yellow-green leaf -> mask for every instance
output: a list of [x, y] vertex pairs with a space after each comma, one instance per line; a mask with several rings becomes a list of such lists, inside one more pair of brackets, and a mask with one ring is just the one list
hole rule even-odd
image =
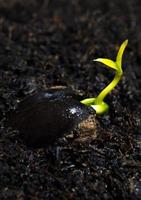
[[104, 64], [109, 67], [114, 69], [117, 70], [117, 67], [115, 62], [109, 59], [103, 58], [100, 58], [92, 60], [98, 62], [99, 62]]
[[122, 57], [125, 49], [128, 43], [128, 40], [125, 40], [121, 45], [118, 52], [116, 59], [117, 68], [118, 66], [121, 70], [122, 64]]

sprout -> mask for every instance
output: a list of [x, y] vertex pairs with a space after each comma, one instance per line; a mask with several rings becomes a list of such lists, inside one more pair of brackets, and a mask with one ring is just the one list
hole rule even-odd
[[122, 59], [123, 53], [128, 43], [128, 40], [125, 40], [121, 45], [118, 52], [116, 59], [116, 61], [113, 61], [109, 59], [103, 58], [94, 59], [94, 61], [102, 63], [111, 68], [115, 70], [116, 71], [115, 76], [111, 83], [101, 91], [101, 93], [95, 98], [88, 98], [81, 101], [81, 103], [85, 104], [85, 105], [93, 107], [97, 114], [102, 114], [106, 113], [109, 109], [109, 105], [103, 101], [107, 94], [111, 92], [118, 83], [119, 82], [121, 78], [123, 73], [122, 66]]

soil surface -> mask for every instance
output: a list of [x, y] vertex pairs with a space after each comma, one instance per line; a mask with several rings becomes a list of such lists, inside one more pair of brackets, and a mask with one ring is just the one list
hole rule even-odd
[[[141, 122], [140, 116], [141, 106], [141, 0], [108, 1], [104, 0], [95, 1], [89, 0], [39, 0], [30, 0], [26, 1], [18, 0], [1, 0], [0, 3], [0, 199], [3, 200], [33, 200], [40, 200], [44, 199], [55, 200], [109, 200], [122, 199], [126, 200], [141, 199]], [[101, 116], [96, 116], [96, 137], [90, 136], [85, 137], [81, 134], [76, 137], [74, 133], [69, 133], [47, 149], [31, 149], [24, 145], [20, 139], [20, 133], [4, 125], [4, 122], [7, 117], [7, 112], [16, 108], [19, 101], [32, 94], [51, 87], [60, 85], [70, 87], [81, 94], [85, 97], [96, 97], [99, 92], [111, 81], [114, 75], [113, 71], [105, 68], [91, 60], [100, 57], [104, 57], [114, 59], [120, 45], [125, 39], [129, 39], [129, 43], [124, 55], [123, 64], [124, 76], [113, 92], [108, 95], [105, 101], [110, 105], [110, 109], [107, 115]]]

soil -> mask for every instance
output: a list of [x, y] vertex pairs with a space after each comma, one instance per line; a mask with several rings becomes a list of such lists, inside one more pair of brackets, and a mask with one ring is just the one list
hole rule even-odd
[[[141, 199], [141, 121], [140, 117], [141, 107], [141, 30], [140, 24], [141, 18], [141, 2], [137, 0], [114, 1], [98, 0], [100, 1], [84, 0], [72, 0], [68, 1], [62, 0], [30, 0], [26, 1], [18, 0], [1, 0], [0, 3], [0, 199], [5, 200], [9, 199], [18, 200], [28, 199], [41, 200], [43, 199], [56, 200], [90, 200]], [[113, 71], [105, 68], [98, 64], [93, 62], [93, 58], [104, 57], [114, 59], [120, 45], [125, 39], [129, 39], [129, 43], [124, 55], [123, 62], [124, 76], [113, 92], [108, 95], [105, 101], [110, 105], [110, 110], [106, 115], [100, 116], [96, 116], [96, 138], [88, 134], [85, 139], [82, 133], [75, 139], [74, 133], [68, 133], [49, 148], [47, 148], [45, 153], [44, 149], [32, 149], [23, 144], [17, 131], [5, 126], [4, 122], [7, 117], [7, 113], [16, 108], [19, 101], [36, 92], [59, 85], [69, 87], [77, 91], [85, 97], [95, 97], [112, 79], [114, 75]]]

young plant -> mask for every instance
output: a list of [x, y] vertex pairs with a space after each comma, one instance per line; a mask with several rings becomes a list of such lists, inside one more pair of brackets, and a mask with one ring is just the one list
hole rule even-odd
[[121, 78], [123, 73], [122, 66], [122, 57], [125, 49], [128, 43], [128, 40], [125, 40], [121, 45], [117, 54], [116, 61], [113, 61], [109, 59], [103, 58], [94, 59], [94, 61], [102, 63], [111, 68], [115, 70], [115, 76], [111, 83], [101, 91], [101, 93], [95, 98], [88, 98], [81, 101], [81, 103], [85, 104], [85, 105], [93, 107], [97, 114], [102, 114], [106, 113], [109, 109], [109, 105], [108, 104], [104, 102], [104, 98], [108, 95], [107, 94], [111, 92], [118, 83], [119, 82]]

